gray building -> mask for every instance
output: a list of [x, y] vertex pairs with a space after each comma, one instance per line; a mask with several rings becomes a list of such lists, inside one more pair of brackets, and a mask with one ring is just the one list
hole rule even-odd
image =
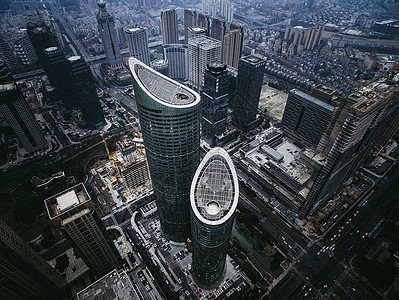
[[215, 19], [212, 19], [210, 34], [211, 37], [220, 41], [223, 41], [225, 33], [226, 33], [226, 21], [223, 19], [217, 18], [213, 18]]
[[327, 128], [335, 112], [335, 107], [322, 101], [315, 97], [296, 89], [292, 89], [289, 94], [281, 123], [288, 129], [313, 145], [317, 146], [323, 134]]
[[178, 31], [178, 19], [176, 10], [169, 9], [167, 10], [163, 10], [161, 13], [161, 26], [162, 38], [163, 44], [175, 44], [179, 42]]
[[106, 3], [101, 0], [97, 3], [99, 10], [97, 14], [98, 30], [100, 36], [103, 44], [107, 62], [109, 66], [110, 73], [114, 73], [123, 70], [122, 60], [119, 43], [118, 36], [115, 28], [115, 24], [113, 16], [107, 11], [106, 7]]
[[226, 130], [227, 120], [227, 115], [229, 100], [230, 81], [231, 81], [230, 75], [225, 64], [215, 62], [208, 65], [204, 73], [204, 83], [201, 92], [201, 114], [202, 138], [212, 147], [216, 146], [216, 136], [221, 134]]
[[213, 148], [205, 156], [199, 166], [195, 174], [191, 187], [190, 195], [192, 227], [192, 243], [193, 259], [192, 264], [193, 278], [197, 285], [203, 288], [210, 289], [217, 286], [223, 278], [225, 267], [227, 251], [229, 247], [230, 238], [239, 195], [239, 187], [236, 172], [232, 161], [227, 152], [222, 148]]
[[137, 27], [135, 28], [130, 28], [125, 31], [129, 52], [129, 56], [134, 57], [138, 59], [147, 65], [150, 65], [150, 57], [146, 29], [144, 28]]
[[170, 78], [184, 81], [188, 80], [188, 46], [183, 44], [173, 44], [169, 45], [164, 45], [164, 57], [168, 62], [168, 74]]
[[237, 69], [238, 68], [239, 60], [241, 56], [244, 35], [243, 26], [236, 24], [231, 24], [230, 29], [224, 36], [222, 44], [222, 61], [228, 65]]
[[203, 82], [203, 74], [205, 70], [207, 65], [211, 63], [220, 61], [221, 53], [221, 41], [205, 36], [196, 36], [196, 37], [189, 39], [189, 81], [192, 86], [197, 88], [202, 86]]
[[191, 182], [199, 162], [200, 148], [200, 98], [198, 94], [184, 86], [157, 72], [134, 58], [130, 58], [129, 64], [133, 79], [133, 83], [138, 111], [149, 168], [161, 224], [162, 232], [167, 239], [178, 242], [184, 242], [190, 234], [190, 216], [189, 197]]
[[237, 85], [237, 91], [234, 103], [233, 119], [232, 120], [234, 125], [241, 130], [246, 131], [253, 129], [252, 125], [256, 118], [259, 103], [259, 99], [262, 86], [264, 73], [266, 62], [263, 58], [255, 55], [252, 55], [240, 58], [238, 70]]

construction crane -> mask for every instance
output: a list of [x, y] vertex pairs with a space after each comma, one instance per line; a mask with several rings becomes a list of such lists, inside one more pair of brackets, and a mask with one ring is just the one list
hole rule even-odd
[[129, 119], [126, 116], [124, 117], [130, 125], [135, 131], [137, 135], [139, 143], [138, 152], [145, 157], [146, 157], [145, 153], [143, 152], [143, 148], [141, 142], [141, 138], [142, 138], [140, 133], [137, 128], [133, 125]]
[[119, 171], [118, 173], [118, 167], [116, 165], [115, 160], [112, 155], [111, 155], [105, 138], [104, 137], [103, 135], [102, 137], [107, 154], [115, 175], [118, 175]]
[[397, 61], [396, 61], [394, 65], [390, 70], [388, 74], [388, 83], [391, 83], [394, 78], [398, 73], [399, 75], [399, 60]]
[[[115, 134], [112, 134], [112, 135], [106, 138], [105, 139], [102, 135], [102, 139], [101, 141], [96, 143], [92, 145], [87, 148], [86, 148], [73, 156], [69, 158], [68, 158], [61, 163], [64, 164], [69, 161], [75, 158], [91, 149], [101, 144], [101, 143], [105, 143], [105, 141], [115, 136]], [[107, 154], [109, 151], [107, 147], [106, 146]]]
[[350, 83], [350, 84], [358, 89], [362, 96], [367, 96], [371, 95], [371, 94], [376, 88], [380, 84], [377, 84], [369, 90], [365, 88], [367, 87], [362, 86], [355, 82], [354, 82], [347, 78], [345, 78], [346, 81]]

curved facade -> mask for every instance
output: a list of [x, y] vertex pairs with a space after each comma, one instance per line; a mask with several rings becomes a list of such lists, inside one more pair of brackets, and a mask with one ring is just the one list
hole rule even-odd
[[161, 227], [165, 237], [175, 242], [184, 242], [190, 234], [190, 186], [199, 161], [200, 132], [199, 128], [200, 116], [200, 98], [198, 94], [186, 87], [157, 72], [134, 58], [129, 58], [129, 65], [133, 78], [133, 84], [141, 127], [154, 191], [157, 197], [156, 201], [161, 223]]
[[238, 180], [233, 163], [227, 152], [221, 148], [214, 148], [204, 157], [196, 172], [192, 184], [190, 192], [192, 227], [193, 267], [193, 277], [199, 287], [206, 288], [212, 288], [218, 285], [224, 273], [226, 257], [233, 224], [235, 211], [238, 203], [239, 191]]
[[128, 44], [129, 56], [134, 57], [138, 59], [147, 65], [150, 65], [150, 58], [146, 28], [137, 27], [135, 28], [131, 28], [126, 30], [125, 32]]

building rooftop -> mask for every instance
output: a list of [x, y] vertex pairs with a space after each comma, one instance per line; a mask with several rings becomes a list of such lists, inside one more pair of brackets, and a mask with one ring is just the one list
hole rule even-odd
[[323, 108], [330, 111], [334, 111], [334, 106], [328, 104], [318, 99], [303, 92], [299, 90], [295, 89], [294, 89], [290, 91], [292, 92], [291, 93], [295, 94]]
[[198, 47], [205, 50], [208, 50], [220, 47], [221, 46], [221, 42], [218, 40], [207, 36], [201, 35], [197, 35], [190, 38], [189, 39], [189, 45], [194, 45], [192, 46]]
[[77, 300], [109, 300], [118, 299], [122, 300], [135, 299], [139, 299], [139, 298], [129, 277], [125, 272], [119, 272], [116, 270], [114, 270], [109, 273], [98, 280], [81, 291], [77, 295]]
[[198, 104], [200, 100], [200, 98], [198, 94], [192, 90], [165, 76], [147, 66], [138, 60], [131, 57], [129, 63], [131, 71], [136, 82], [144, 88], [154, 99], [167, 105], [178, 106], [190, 106]]
[[81, 204], [90, 200], [90, 197], [82, 182], [68, 189], [49, 198], [44, 201], [50, 219], [56, 218], [58, 216], [67, 212], [73, 208]]
[[203, 159], [197, 170], [192, 183], [190, 195], [190, 200], [192, 209], [196, 217], [202, 222], [208, 225], [218, 225], [223, 223], [227, 220], [234, 214], [238, 201], [239, 188], [238, 187], [238, 181], [234, 166], [229, 156], [225, 150], [221, 148], [212, 148]]

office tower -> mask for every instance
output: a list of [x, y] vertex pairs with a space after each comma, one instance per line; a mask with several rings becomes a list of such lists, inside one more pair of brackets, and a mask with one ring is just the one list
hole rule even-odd
[[112, 74], [123, 70], [122, 60], [119, 43], [115, 27], [114, 17], [107, 11], [106, 7], [106, 3], [101, 0], [97, 3], [99, 10], [97, 14], [98, 30], [100, 36], [103, 44], [107, 62], [108, 63], [109, 71]]
[[166, 76], [168, 76], [168, 60], [166, 59], [155, 59], [157, 60], [153, 60], [150, 65], [151, 67], [152, 68], [158, 72]]
[[308, 50], [312, 50], [315, 48], [320, 45], [321, 38], [324, 31], [324, 27], [326, 27], [322, 24], [321, 24], [308, 28], [305, 37], [304, 44], [304, 48]]
[[184, 81], [188, 80], [188, 45], [178, 44], [173, 44], [171, 45], [164, 45], [164, 57], [168, 62], [168, 76], [173, 79], [176, 79]]
[[225, 33], [226, 33], [226, 21], [222, 19], [218, 18], [213, 18], [215, 19], [212, 19], [210, 36], [215, 39], [220, 40], [218, 41], [223, 41]]
[[188, 29], [188, 38], [190, 39], [199, 36], [206, 36], [206, 30], [204, 28], [198, 27], [191, 27], [189, 28]]
[[125, 31], [126, 35], [129, 52], [129, 56], [134, 57], [138, 59], [147, 65], [150, 65], [150, 57], [147, 37], [146, 28], [137, 27], [135, 28], [130, 28]]
[[143, 9], [144, 10], [149, 9], [151, 6], [151, 1], [149, 0], [138, 0], [137, 3], [139, 8]]
[[289, 93], [282, 120], [282, 124], [293, 133], [295, 133], [315, 146], [317, 146], [323, 134], [327, 128], [336, 110], [334, 106], [326, 103], [317, 98], [296, 89], [292, 89]]
[[27, 33], [36, 52], [41, 63], [43, 63], [44, 57], [45, 56], [44, 49], [51, 47], [58, 47], [57, 40], [56, 36], [52, 33], [49, 27], [42, 22], [37, 23], [35, 22], [31, 22], [27, 24]]
[[0, 85], [0, 111], [3, 115], [15, 133], [27, 152], [31, 153], [47, 149], [47, 143], [35, 118], [32, 112], [15, 83], [12, 81], [8, 82], [5, 82]]
[[230, 75], [225, 64], [215, 62], [208, 65], [204, 73], [204, 83], [201, 92], [201, 114], [202, 138], [212, 147], [216, 146], [216, 135], [220, 135], [226, 130], [230, 83]]
[[0, 218], [0, 295], [1, 299], [46, 299], [50, 300], [55, 298], [60, 299], [65, 299], [65, 295], [63, 291], [63, 281], [59, 274], [15, 232]]
[[331, 133], [332, 146], [326, 149], [326, 159], [299, 212], [301, 217], [307, 217], [317, 205], [326, 200], [350, 177], [358, 170], [379, 140], [386, 127], [384, 120], [391, 119], [399, 113], [399, 108], [397, 104], [399, 99], [399, 86], [398, 82], [390, 83], [383, 78], [376, 81], [372, 81], [366, 86], [365, 90], [373, 90], [373, 97], [369, 97], [369, 95], [362, 92], [352, 94], [348, 96]]
[[188, 29], [192, 27], [196, 27], [197, 25], [197, 20], [198, 16], [197, 15], [197, 11], [190, 9], [185, 9], [184, 12], [184, 27], [185, 45], [186, 43], [187, 45], [189, 36], [188, 35]]
[[6, 40], [2, 38], [0, 38], [0, 57], [5, 63], [11, 71], [15, 71], [20, 69], [21, 67], [20, 63], [14, 55], [13, 51], [11, 50], [10, 46]]
[[219, 17], [221, 17], [225, 19], [229, 22], [233, 22], [234, 12], [234, 4], [229, 1], [225, 0], [206, 0], [202, 1], [202, 11], [209, 14], [214, 18]]
[[[42, 64], [46, 74], [52, 86], [59, 90], [59, 96], [64, 99], [62, 92], [63, 92], [65, 86], [64, 85], [69, 83], [69, 79], [67, 77], [65, 66], [66, 60], [62, 50], [57, 47], [50, 47], [45, 49], [44, 50], [44, 56], [42, 60]], [[70, 109], [71, 107], [67, 101], [63, 101], [65, 106]]]
[[126, 46], [127, 42], [127, 38], [125, 33], [125, 29], [122, 25], [116, 28], [116, 29], [118, 37], [119, 45], [120, 43], [120, 48], [123, 48], [123, 46]]
[[244, 57], [240, 58], [238, 68], [237, 87], [237, 91], [234, 105], [233, 118], [232, 120], [234, 125], [241, 130], [248, 131], [253, 129], [251, 125], [256, 119], [257, 112], [259, 103], [259, 99], [262, 86], [266, 61], [261, 57], [254, 55]]
[[134, 58], [130, 58], [129, 64], [133, 79], [133, 84], [146, 153], [154, 192], [156, 196], [156, 201], [163, 233], [166, 238], [176, 242], [185, 242], [190, 233], [190, 216], [189, 197], [191, 182], [199, 162], [200, 131], [199, 127], [200, 117], [200, 98], [198, 94], [186, 87], [153, 70]]
[[73, 56], [67, 59], [66, 69], [73, 84], [71, 88], [73, 93], [76, 97], [76, 102], [80, 108], [83, 114], [83, 116], [89, 128], [95, 128], [104, 125], [105, 121], [102, 108], [99, 102], [98, 96], [96, 88], [95, 80], [87, 64], [81, 56]]
[[167, 10], [163, 10], [161, 13], [161, 27], [163, 44], [174, 44], [179, 43], [178, 30], [178, 19], [176, 10], [169, 9]]
[[209, 36], [210, 34], [210, 19], [209, 15], [201, 13], [198, 13], [197, 16], [197, 21], [196, 26], [203, 28], [206, 30], [206, 35]]
[[102, 224], [95, 210], [95, 205], [91, 199], [84, 185], [81, 183], [49, 198], [44, 201], [47, 212], [51, 222], [56, 228], [62, 232], [65, 237], [69, 239], [74, 248], [88, 265], [91, 268], [99, 275], [106, 273], [115, 268], [118, 262], [115, 253], [115, 248], [111, 244], [105, 229]]
[[213, 62], [220, 61], [221, 49], [221, 42], [212, 38], [204, 36], [199, 36], [189, 40], [189, 81], [192, 86], [198, 88], [202, 86], [203, 82], [203, 73], [207, 65]]
[[221, 280], [224, 274], [227, 251], [229, 247], [230, 238], [233, 224], [235, 211], [238, 203], [239, 191], [238, 181], [235, 169], [232, 161], [227, 152], [222, 148], [213, 148], [206, 155], [201, 162], [195, 174], [191, 187], [190, 194], [191, 212], [193, 261], [192, 262], [193, 278], [197, 285], [203, 288], [210, 289], [217, 286]]
[[223, 39], [222, 48], [222, 61], [228, 65], [237, 69], [239, 61], [241, 54], [243, 43], [243, 26], [235, 24], [231, 24], [230, 29], [225, 35]]
[[34, 48], [29, 38], [25, 32], [25, 35], [15, 41], [14, 42], [14, 48], [17, 56], [21, 61], [23, 65], [32, 65], [38, 62], [38, 57]]

